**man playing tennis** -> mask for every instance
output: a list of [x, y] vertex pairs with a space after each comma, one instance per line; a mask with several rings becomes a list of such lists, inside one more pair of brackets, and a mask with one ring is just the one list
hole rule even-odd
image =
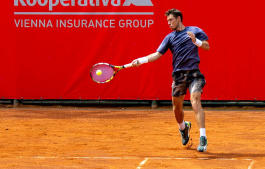
[[173, 68], [172, 78], [173, 76], [172, 91], [172, 97], [173, 111], [175, 114], [176, 121], [178, 122], [181, 135], [182, 144], [185, 145], [189, 142], [189, 131], [191, 128], [191, 123], [187, 121], [184, 121], [183, 102], [187, 89], [189, 87], [191, 105], [195, 114], [195, 118], [200, 131], [200, 141], [199, 145], [197, 149], [200, 153], [206, 151], [207, 147], [207, 140], [205, 128], [205, 114], [202, 108], [201, 103], [201, 96], [202, 90], [206, 83], [204, 76], [200, 71], [199, 68], [200, 59], [198, 53], [198, 47], [208, 51], [209, 49], [208, 36], [200, 28], [191, 26], [185, 27], [182, 22], [183, 17], [181, 12], [173, 8], [169, 10], [164, 14], [167, 16], [168, 26], [174, 31], [166, 36], [158, 48], [156, 52], [149, 55], [145, 57], [139, 58], [132, 61], [132, 66], [136, 67], [144, 63], [151, 62], [158, 60], [161, 56], [165, 54], [168, 49], [170, 49], [173, 55], [173, 60], [172, 64]]

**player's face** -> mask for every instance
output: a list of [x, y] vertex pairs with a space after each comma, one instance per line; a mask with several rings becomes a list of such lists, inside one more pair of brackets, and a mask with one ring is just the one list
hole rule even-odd
[[176, 18], [175, 18], [173, 14], [171, 14], [168, 16], [167, 17], [168, 24], [171, 30], [176, 30], [179, 26], [179, 20]]

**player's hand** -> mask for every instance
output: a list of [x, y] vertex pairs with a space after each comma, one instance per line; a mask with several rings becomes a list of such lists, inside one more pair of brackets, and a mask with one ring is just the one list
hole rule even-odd
[[194, 44], [196, 42], [196, 38], [194, 33], [192, 32], [187, 32], [188, 35], [191, 39]]
[[136, 67], [140, 66], [140, 64], [139, 59], [136, 59], [132, 61], [132, 67]]

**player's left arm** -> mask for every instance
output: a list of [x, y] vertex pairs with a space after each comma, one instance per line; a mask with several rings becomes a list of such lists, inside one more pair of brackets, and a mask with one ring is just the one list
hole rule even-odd
[[210, 49], [209, 42], [207, 41], [202, 41], [202, 45], [199, 47], [202, 48], [204, 50], [208, 51]]
[[196, 38], [194, 33], [192, 32], [187, 32], [188, 35], [191, 39], [193, 43], [204, 50], [208, 51], [210, 49], [209, 42], [205, 40], [204, 41], [200, 41], [202, 40]]

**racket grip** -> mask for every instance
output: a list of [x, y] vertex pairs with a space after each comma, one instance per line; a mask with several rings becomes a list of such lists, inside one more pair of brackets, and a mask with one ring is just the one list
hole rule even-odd
[[125, 65], [122, 67], [127, 68], [132, 67], [132, 63], [130, 63]]

